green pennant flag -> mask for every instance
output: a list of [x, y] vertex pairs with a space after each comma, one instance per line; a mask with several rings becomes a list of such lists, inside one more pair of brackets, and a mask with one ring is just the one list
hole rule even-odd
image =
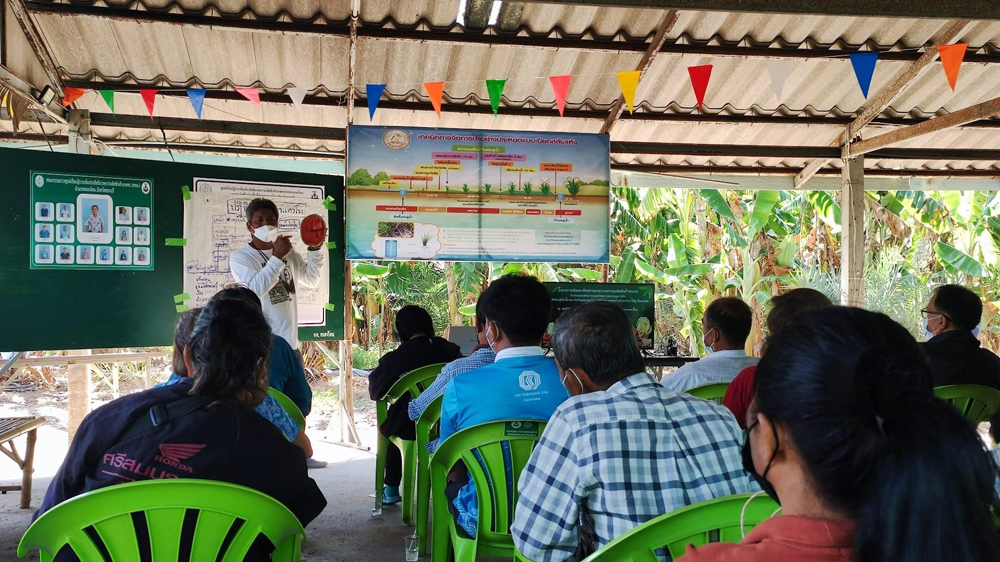
[[113, 114], [115, 112], [114, 105], [114, 90], [100, 90], [99, 92], [102, 97]]
[[500, 79], [496, 80], [487, 80], [486, 82], [489, 94], [491, 105], [494, 115], [497, 114], [503, 91], [506, 83], [506, 79]]

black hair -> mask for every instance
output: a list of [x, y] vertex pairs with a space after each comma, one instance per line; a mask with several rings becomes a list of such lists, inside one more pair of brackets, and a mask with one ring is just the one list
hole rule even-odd
[[1000, 540], [990, 513], [1000, 513], [994, 482], [998, 472], [973, 426], [955, 408], [934, 396], [930, 369], [915, 339], [907, 330], [884, 315], [854, 308], [831, 307], [799, 315], [791, 325], [772, 337], [755, 373], [756, 409], [790, 434], [789, 445], [801, 457], [821, 499], [857, 521], [854, 558], [857, 562], [914, 562], [930, 560], [974, 562], [996, 561]]
[[551, 299], [548, 289], [534, 277], [517, 274], [512, 274], [495, 279], [484, 292], [479, 305], [486, 320], [495, 322], [513, 346], [539, 345], [548, 325], [551, 307]]
[[255, 198], [247, 205], [246, 212], [247, 222], [251, 222], [254, 214], [261, 210], [268, 209], [274, 212], [276, 218], [280, 217], [279, 216], [278, 208], [271, 200], [263, 198]]
[[780, 295], [772, 297], [771, 302], [772, 307], [766, 319], [769, 335], [776, 334], [789, 324], [799, 314], [810, 311], [833, 306], [833, 304], [827, 296], [817, 290], [808, 288], [797, 288]]
[[971, 331], [980, 322], [983, 308], [982, 302], [979, 296], [968, 288], [958, 285], [949, 284], [937, 287], [934, 291], [936, 309], [942, 313], [957, 329]]
[[704, 315], [707, 322], [711, 324], [712, 328], [716, 329], [724, 335], [727, 343], [734, 345], [744, 345], [750, 333], [752, 325], [752, 311], [746, 303], [736, 297], [724, 297], [714, 300], [706, 309]]
[[244, 285], [237, 285], [222, 289], [210, 298], [210, 302], [225, 299], [230, 299], [241, 300], [253, 305], [258, 309], [262, 309], [262, 305], [259, 296], [250, 289]]
[[272, 333], [260, 308], [242, 299], [220, 298], [211, 301], [205, 306], [195, 324], [189, 345], [191, 360], [194, 368], [192, 393], [212, 400], [234, 400], [238, 391], [245, 390], [256, 395], [259, 391], [257, 379], [260, 366], [267, 363], [272, 341]]
[[195, 324], [202, 310], [202, 307], [196, 307], [182, 314], [179, 318], [175, 327], [174, 344], [171, 367], [174, 374], [185, 378], [189, 376], [184, 359], [184, 349], [189, 345], [192, 332]]
[[403, 307], [396, 313], [395, 320], [395, 327], [400, 341], [407, 341], [418, 334], [423, 334], [429, 336], [433, 336], [435, 332], [432, 319], [429, 313], [422, 307], [415, 305], [408, 305]]
[[998, 446], [1000, 446], [1000, 409], [998, 409], [991, 418], [990, 423], [990, 432], [994, 442], [998, 443]]
[[556, 359], [564, 370], [578, 367], [584, 369], [594, 383], [605, 388], [631, 375], [645, 371], [645, 365], [628, 316], [617, 304], [601, 301], [591, 301], [571, 308], [563, 312], [556, 321], [553, 339], [553, 348]]

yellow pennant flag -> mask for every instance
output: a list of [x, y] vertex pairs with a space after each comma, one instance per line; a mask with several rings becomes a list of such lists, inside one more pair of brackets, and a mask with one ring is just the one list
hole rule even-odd
[[641, 73], [640, 71], [617, 72], [617, 77], [625, 100], [630, 114], [633, 113], [633, 107], [637, 88]]

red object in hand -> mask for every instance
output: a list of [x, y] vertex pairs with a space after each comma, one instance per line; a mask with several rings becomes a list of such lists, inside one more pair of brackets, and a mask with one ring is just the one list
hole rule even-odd
[[308, 246], [317, 246], [321, 245], [326, 241], [327, 231], [327, 227], [325, 222], [321, 216], [317, 214], [313, 214], [304, 218], [300, 227], [300, 234], [303, 242]]

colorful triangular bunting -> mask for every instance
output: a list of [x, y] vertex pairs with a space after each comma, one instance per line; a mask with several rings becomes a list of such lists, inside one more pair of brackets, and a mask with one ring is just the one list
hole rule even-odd
[[202, 118], [202, 112], [206, 91], [205, 89], [188, 89], [187, 93], [190, 102], [199, 120]]
[[949, 45], [939, 45], [937, 47], [942, 65], [950, 86], [953, 91], [955, 90], [959, 73], [968, 45], [964, 43]]
[[772, 89], [779, 102], [783, 101], [782, 96], [784, 86], [790, 71], [791, 64], [791, 60], [770, 60], [766, 63], [772, 86]]
[[373, 120], [376, 111], [380, 101], [380, 99], [386, 87], [386, 84], [366, 84], [366, 90], [367, 102], [370, 116], [370, 120]]
[[286, 92], [292, 100], [295, 107], [297, 108], [301, 107], [308, 89], [296, 87], [294, 88], [288, 88]]
[[637, 87], [641, 75], [640, 71], [617, 72], [617, 78], [630, 115], [633, 109]]
[[64, 88], [62, 104], [65, 107], [67, 107], [81, 97], [85, 93], [85, 89], [81, 88], [66, 87]]
[[859, 86], [865, 98], [867, 99], [871, 82], [876, 64], [879, 56], [878, 52], [862, 52], [858, 53], [853, 53], [849, 55]]
[[151, 119], [153, 119], [154, 106], [155, 102], [155, 98], [157, 94], [157, 90], [153, 89], [141, 89], [140, 93], [144, 101]]
[[248, 100], [253, 102], [257, 105], [260, 105], [260, 100], [259, 91], [257, 88], [243, 87], [236, 87], [235, 90]]
[[696, 66], [688, 67], [689, 76], [696, 98], [699, 109], [703, 108], [706, 93], [713, 66], [711, 65]]
[[444, 82], [425, 82], [423, 85], [430, 99], [430, 101], [436, 112], [439, 119], [441, 115], [441, 108]]
[[551, 85], [555, 96], [555, 100], [560, 116], [563, 116], [566, 100], [572, 79], [572, 75], [561, 75], [559, 76], [550, 76], [549, 79]]
[[486, 80], [487, 87], [491, 105], [494, 115], [497, 115], [506, 81], [506, 79], [495, 79], [491, 80]]
[[114, 114], [115, 112], [115, 99], [113, 90], [100, 90], [99, 93], [106, 103], [110, 111]]

